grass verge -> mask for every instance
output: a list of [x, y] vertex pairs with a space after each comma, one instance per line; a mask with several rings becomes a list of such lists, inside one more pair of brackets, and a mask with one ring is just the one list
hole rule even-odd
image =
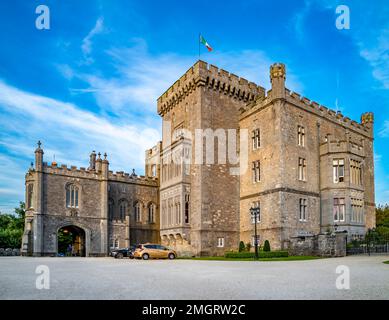
[[389, 264], [389, 261], [385, 261], [382, 263], [386, 264]]
[[[196, 260], [215, 261], [256, 261], [255, 259], [251, 258], [232, 258], [220, 257], [212, 256], [210, 257], [178, 257], [178, 259], [187, 260]], [[257, 260], [259, 261], [296, 261], [311, 260], [322, 259], [321, 257], [313, 256], [288, 256], [290, 257], [269, 258], [261, 258]]]

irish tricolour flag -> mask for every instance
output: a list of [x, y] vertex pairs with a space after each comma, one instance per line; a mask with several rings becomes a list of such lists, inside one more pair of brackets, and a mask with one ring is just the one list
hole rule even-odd
[[205, 39], [202, 35], [200, 35], [200, 39], [199, 40], [201, 44], [205, 45], [205, 46], [208, 50], [210, 53], [213, 49]]

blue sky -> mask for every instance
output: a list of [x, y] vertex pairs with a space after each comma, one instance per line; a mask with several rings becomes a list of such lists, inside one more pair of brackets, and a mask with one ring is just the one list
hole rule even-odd
[[[215, 50], [209, 54], [203, 47], [201, 59], [269, 88], [269, 66], [274, 62], [284, 62], [287, 66], [287, 87], [359, 121], [361, 113], [372, 110], [375, 114], [376, 203], [389, 202], [389, 169], [386, 165], [389, 155], [389, 10], [386, 1], [321, 1], [317, 0], [285, 1], [179, 1], [77, 0], [1, 0], [0, 5], [0, 34], [2, 43], [0, 53], [0, 212], [10, 212], [24, 197], [24, 175], [33, 159], [36, 141], [40, 139], [43, 143], [46, 161], [51, 162], [55, 154], [57, 163], [87, 167], [90, 150], [107, 152], [112, 169], [143, 172], [144, 151], [160, 139], [160, 119], [156, 112], [156, 99], [198, 59], [198, 34], [200, 31]], [[47, 5], [51, 12], [51, 30], [38, 30], [35, 26], [35, 8], [41, 4]], [[335, 10], [340, 3], [350, 7], [351, 30], [338, 30], [335, 26], [336, 15]]]

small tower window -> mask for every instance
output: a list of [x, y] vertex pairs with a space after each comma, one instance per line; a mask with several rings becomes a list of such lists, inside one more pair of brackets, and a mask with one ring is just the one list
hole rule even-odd
[[69, 208], [79, 208], [79, 187], [73, 184], [69, 184], [66, 188], [66, 207]]
[[33, 184], [29, 184], [27, 188], [27, 209], [33, 208]]

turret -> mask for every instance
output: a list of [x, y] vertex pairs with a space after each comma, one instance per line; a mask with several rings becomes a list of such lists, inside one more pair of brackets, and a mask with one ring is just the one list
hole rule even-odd
[[43, 169], [43, 155], [44, 153], [42, 149], [41, 148], [42, 143], [39, 140], [37, 144], [38, 145], [37, 149], [35, 151], [35, 167], [36, 171], [37, 171], [41, 172]]
[[101, 169], [102, 174], [103, 178], [104, 179], [108, 179], [109, 167], [109, 163], [107, 159], [107, 155], [108, 154], [104, 153], [104, 160], [102, 160]]
[[102, 163], [101, 154], [99, 151], [98, 156], [98, 157], [95, 164], [96, 173], [97, 173], [101, 172], [102, 168]]
[[92, 151], [92, 153], [90, 155], [89, 170], [95, 170], [96, 168], [96, 155], [95, 151]]
[[272, 89], [271, 90], [271, 94], [273, 99], [284, 99], [285, 97], [285, 90], [286, 70], [285, 65], [282, 63], [276, 63], [270, 66], [270, 77]]
[[374, 128], [373, 127], [374, 121], [374, 116], [373, 112], [366, 112], [361, 115], [361, 124], [370, 129]]

